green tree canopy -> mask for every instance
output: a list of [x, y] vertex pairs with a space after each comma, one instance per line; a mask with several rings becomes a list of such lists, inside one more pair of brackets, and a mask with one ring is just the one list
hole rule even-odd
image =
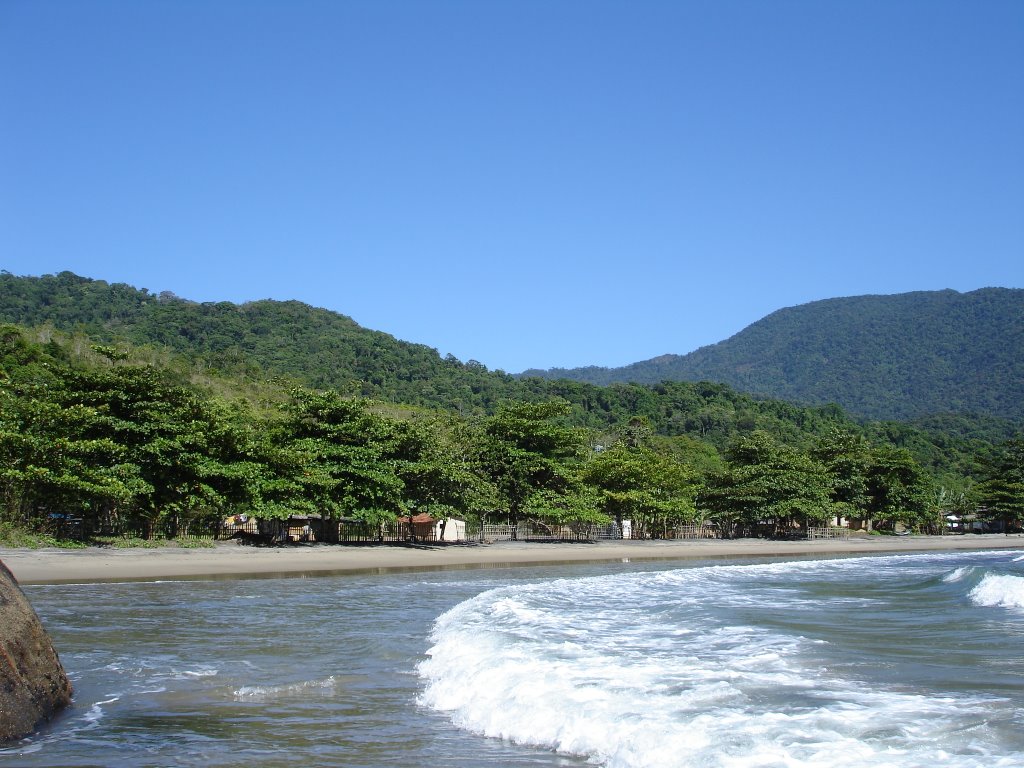
[[511, 523], [516, 525], [532, 496], [542, 491], [548, 494], [549, 504], [551, 494], [568, 494], [572, 488], [571, 465], [582, 456], [585, 440], [581, 430], [567, 426], [558, 420], [569, 413], [571, 407], [565, 400], [537, 403], [508, 402], [504, 404], [494, 416], [485, 420], [483, 427], [484, 437], [482, 455], [483, 463], [498, 493], [499, 500], [507, 509]]
[[393, 454], [396, 438], [393, 424], [387, 419], [370, 411], [365, 400], [344, 397], [335, 391], [317, 392], [296, 389], [286, 409], [290, 418], [285, 423], [286, 447], [303, 463], [302, 478], [304, 495], [326, 517], [356, 519], [371, 523], [391, 519], [407, 509], [403, 497], [403, 483], [398, 474], [398, 460]]
[[784, 535], [796, 528], [812, 522], [826, 522], [834, 513], [830, 497], [830, 486], [826, 470], [821, 464], [794, 449], [781, 445], [765, 432], [756, 432], [738, 440], [726, 453], [727, 465], [724, 471], [714, 474], [708, 479], [698, 500], [727, 533], [767, 525], [772, 526], [778, 535]]
[[883, 527], [892, 527], [897, 523], [916, 528], [933, 522], [929, 513], [929, 499], [931, 492], [929, 480], [907, 449], [880, 446], [873, 451], [868, 469], [867, 482], [868, 501], [867, 508], [870, 518]]
[[622, 525], [623, 520], [630, 520], [633, 536], [663, 535], [678, 524], [693, 522], [695, 515], [695, 477], [688, 467], [671, 456], [656, 453], [651, 449], [625, 441], [598, 453], [583, 469], [582, 476], [598, 493], [602, 511]]
[[986, 509], [989, 519], [1000, 519], [1011, 525], [1020, 526], [1024, 523], [1024, 439], [1016, 438], [1005, 442], [987, 452], [981, 457], [980, 475], [982, 479], [976, 488], [976, 494], [979, 501]]

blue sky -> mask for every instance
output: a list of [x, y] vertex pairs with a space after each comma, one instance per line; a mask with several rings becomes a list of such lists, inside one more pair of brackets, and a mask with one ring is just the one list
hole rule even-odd
[[362, 325], [510, 372], [532, 367], [624, 364], [720, 341], [776, 309], [828, 297], [1024, 284], [1024, 2], [927, 0], [461, 1], [0, 0], [0, 268], [21, 276], [70, 271], [202, 301], [297, 299], [349, 315]]

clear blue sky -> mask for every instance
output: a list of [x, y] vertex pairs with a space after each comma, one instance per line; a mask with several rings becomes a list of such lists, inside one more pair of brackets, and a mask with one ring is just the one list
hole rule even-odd
[[513, 373], [528, 367], [624, 364], [720, 341], [776, 309], [834, 296], [1024, 285], [1024, 3], [1017, 0], [672, 0], [359, 0], [128, 0], [0, 0], [0, 268], [19, 275], [72, 272], [198, 300], [297, 299], [349, 315], [362, 325]]

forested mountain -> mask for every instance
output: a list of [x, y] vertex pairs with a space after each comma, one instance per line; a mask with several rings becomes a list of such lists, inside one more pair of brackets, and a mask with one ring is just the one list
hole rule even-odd
[[[260, 301], [242, 305], [192, 302], [166, 293], [157, 295], [122, 284], [86, 279], [66, 272], [55, 276], [27, 277], [0, 274], [0, 320], [37, 329], [32, 338], [46, 342], [51, 327], [59, 335], [80, 333], [87, 351], [92, 344], [130, 346], [132, 360], [156, 360], [160, 367], [179, 369], [178, 381], [198, 377], [252, 382], [254, 386], [278, 376], [301, 386], [328, 389], [400, 404], [453, 410], [466, 416], [492, 414], [503, 400], [540, 401], [561, 397], [571, 403], [571, 422], [600, 432], [636, 416], [648, 419], [657, 433], [670, 437], [690, 436], [723, 448], [736, 433], [764, 428], [792, 443], [847, 417], [838, 409], [797, 407], [781, 402], [759, 401], [723, 385], [678, 382], [655, 386], [624, 384], [602, 387], [579, 382], [518, 379], [501, 372], [490, 372], [482, 364], [441, 357], [436, 350], [363, 328], [345, 316], [297, 302]], [[74, 345], [59, 339], [64, 350]]]
[[665, 381], [715, 381], [754, 395], [810, 404], [838, 403], [850, 413], [864, 418], [905, 420], [954, 413], [1024, 420], [1024, 290], [991, 288], [964, 294], [948, 291], [832, 299], [776, 311], [727, 340], [683, 356], [667, 355], [621, 368], [590, 368], [529, 371], [516, 378], [473, 361], [464, 363], [424, 345], [405, 342], [360, 326], [347, 316], [294, 301], [257, 301], [239, 305], [226, 302], [197, 303], [168, 294], [85, 278], [66, 272], [37, 278], [0, 274], [0, 321], [80, 332], [101, 343], [119, 342], [172, 350], [207, 368], [237, 376], [283, 376], [302, 384], [410, 404], [451, 408], [465, 412], [491, 412], [501, 399], [538, 399], [549, 389], [529, 378], [564, 379], [601, 386], [629, 382], [652, 385]]
[[[666, 381], [655, 384], [618, 383], [606, 386], [563, 379], [517, 378], [473, 361], [463, 363], [426, 346], [400, 341], [387, 334], [363, 328], [346, 316], [293, 301], [260, 301], [239, 305], [227, 302], [198, 303], [174, 296], [64, 273], [39, 277], [19, 277], [0, 272], [0, 320], [38, 329], [33, 338], [46, 341], [49, 328], [80, 336], [87, 351], [92, 344], [129, 345], [134, 361], [149, 360], [182, 371], [177, 378], [228, 383], [216, 385], [238, 388], [246, 382], [258, 389], [268, 378], [400, 404], [445, 409], [467, 416], [491, 414], [507, 400], [534, 402], [562, 398], [571, 403], [570, 422], [598, 433], [613, 431], [632, 418], [646, 418], [657, 435], [674, 440], [697, 440], [722, 452], [737, 436], [764, 429], [789, 445], [805, 446], [837, 424], [850, 429], [851, 421], [841, 409], [823, 405], [804, 407], [781, 401], [754, 397], [726, 385], [703, 382]], [[1002, 419], [948, 418], [925, 420], [918, 426], [896, 423], [867, 425], [866, 429], [885, 441], [910, 449], [924, 465], [939, 473], [966, 471], [965, 462], [980, 446], [1012, 437], [1016, 430]]]
[[489, 372], [482, 364], [471, 361], [464, 364], [450, 356], [442, 358], [434, 348], [401, 341], [385, 333], [363, 328], [347, 316], [294, 301], [256, 301], [240, 305], [227, 302], [196, 303], [167, 292], [156, 294], [124, 284], [112, 284], [64, 272], [40, 277], [21, 277], [0, 273], [0, 320], [26, 326], [50, 325], [64, 331], [78, 331], [101, 343], [125, 342], [166, 348], [208, 367], [233, 375], [286, 376], [304, 385], [406, 403], [488, 410], [502, 397], [507, 375]]
[[1024, 289], [985, 288], [964, 294], [952, 290], [830, 299], [779, 310], [724, 341], [684, 355], [666, 355], [624, 367], [530, 370], [521, 375], [568, 379], [606, 385], [614, 382], [717, 381], [752, 394], [811, 404], [834, 402], [857, 416], [879, 419], [909, 419], [945, 413], [966, 413], [1024, 420]]
[[202, 303], [64, 274], [34, 278], [0, 275], [0, 324], [0, 364], [0, 526], [46, 528], [55, 510], [80, 516], [95, 529], [173, 530], [188, 520], [216, 520], [235, 510], [281, 519], [297, 513], [380, 522], [412, 510], [587, 524], [628, 516], [645, 535], [668, 535], [669, 526], [710, 519], [731, 535], [772, 527], [783, 534], [792, 527], [843, 516], [936, 529], [943, 510], [983, 503], [1006, 521], [1024, 516], [1016, 473], [1020, 432], [1007, 420], [947, 414], [913, 423], [852, 421], [837, 404], [806, 406], [744, 394], [723, 383], [673, 381], [602, 386], [563, 379], [516, 378], [360, 327], [348, 318], [296, 302]]

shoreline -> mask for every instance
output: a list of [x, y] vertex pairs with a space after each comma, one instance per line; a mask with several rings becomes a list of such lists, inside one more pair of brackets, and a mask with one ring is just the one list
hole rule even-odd
[[972, 534], [955, 536], [855, 537], [847, 540], [775, 541], [760, 539], [713, 540], [623, 540], [592, 543], [552, 543], [498, 542], [489, 544], [423, 545], [306, 545], [269, 549], [239, 546], [232, 542], [222, 542], [211, 548], [120, 549], [92, 547], [82, 550], [42, 549], [0, 549], [0, 559], [23, 585], [169, 580], [203, 580], [290, 577], [550, 565], [608, 562], [695, 560], [730, 558], [771, 558], [912, 553], [917, 552], [1010, 549], [1024, 550], [1024, 535]]

